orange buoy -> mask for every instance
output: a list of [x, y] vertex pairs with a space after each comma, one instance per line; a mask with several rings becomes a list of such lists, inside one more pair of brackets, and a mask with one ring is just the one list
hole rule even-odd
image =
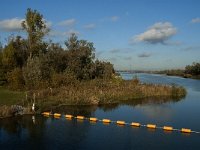
[[117, 121], [117, 124], [120, 125], [125, 125], [125, 121]]
[[154, 124], [147, 124], [147, 128], [155, 129], [156, 127], [156, 125]]
[[73, 116], [71, 115], [65, 115], [66, 118], [73, 118]]
[[164, 125], [163, 130], [169, 131], [173, 131], [173, 127], [169, 126], [165, 126]]
[[191, 129], [183, 128], [182, 127], [181, 132], [186, 133], [191, 133]]
[[89, 118], [90, 121], [96, 122], [98, 119], [96, 118]]
[[54, 113], [54, 117], [61, 117], [61, 114], [57, 113]]
[[78, 116], [75, 118], [82, 120], [84, 120], [85, 117], [83, 116]]
[[103, 119], [102, 122], [106, 123], [110, 123], [112, 121], [108, 119]]
[[132, 126], [140, 127], [140, 123], [134, 122], [132, 122], [131, 125]]
[[50, 113], [51, 112], [45, 112], [41, 113], [44, 115], [48, 115], [49, 117]]

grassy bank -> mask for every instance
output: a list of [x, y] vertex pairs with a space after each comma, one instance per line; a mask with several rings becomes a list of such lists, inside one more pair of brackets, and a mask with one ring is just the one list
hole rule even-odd
[[53, 106], [62, 105], [94, 105], [109, 104], [118, 103], [129, 100], [133, 101], [137, 99], [148, 98], [155, 98], [155, 100], [161, 98], [165, 98], [178, 99], [183, 98], [186, 94], [186, 90], [182, 87], [176, 86], [148, 84], [140, 84], [138, 80], [134, 79], [135, 80], [128, 81], [120, 80], [122, 81], [114, 80], [110, 81], [100, 80], [95, 80], [77, 83], [76, 85], [70, 85], [57, 88], [33, 91], [29, 93], [29, 97], [35, 93], [35, 99], [40, 108], [49, 108]]
[[6, 105], [8, 106], [16, 104], [21, 104], [22, 102], [25, 98], [25, 92], [12, 91], [0, 86], [0, 106], [2, 105]]
[[45, 110], [50, 110], [59, 106], [66, 105], [73, 105], [77, 106], [86, 105], [94, 105], [98, 106], [106, 104], [117, 104], [136, 101], [139, 99], [143, 99], [150, 98], [155, 100], [153, 101], [157, 101], [160, 99], [179, 99], [183, 98], [186, 94], [186, 90], [182, 87], [171, 85], [166, 85], [144, 84], [140, 83], [138, 79], [128, 80], [130, 81], [119, 79], [106, 80], [98, 79], [99, 80], [94, 80], [78, 82], [75, 84], [68, 84], [67, 86], [63, 86], [58, 88], [49, 88], [37, 90], [27, 91], [27, 97], [25, 96], [25, 92], [16, 92], [8, 90], [0, 86], [0, 117], [9, 116], [13, 115], [13, 109], [9, 106], [18, 104], [21, 105], [26, 109], [25, 113], [31, 113], [31, 104], [35, 101], [37, 107], [36, 108], [39, 113]]

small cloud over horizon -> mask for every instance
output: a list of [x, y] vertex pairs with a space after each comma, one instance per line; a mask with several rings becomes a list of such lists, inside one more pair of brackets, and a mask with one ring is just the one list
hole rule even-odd
[[197, 18], [193, 18], [191, 21], [191, 23], [195, 24], [196, 23], [200, 23], [200, 18], [198, 16]]
[[59, 26], [68, 26], [66, 27], [74, 26], [76, 22], [76, 19], [73, 18], [71, 19], [64, 20], [58, 23]]
[[135, 36], [131, 39], [131, 43], [133, 44], [139, 42], [144, 42], [152, 44], [156, 44], [158, 43], [163, 44], [167, 44], [169, 38], [170, 38], [177, 33], [177, 29], [169, 22], [159, 22], [157, 23], [156, 23], [150, 27], [144, 32], [140, 34]]
[[138, 57], [142, 58], [146, 58], [151, 56], [153, 54], [150, 53], [144, 52], [140, 54], [138, 54]]
[[14, 18], [10, 19], [0, 20], [0, 30], [5, 32], [9, 32], [18, 31], [22, 30], [22, 26], [21, 25], [22, 21], [24, 21], [24, 19], [18, 18]]
[[86, 29], [94, 29], [96, 26], [96, 24], [92, 23], [90, 24], [88, 24], [83, 27]]
[[115, 22], [119, 20], [119, 16], [113, 16], [109, 19], [113, 22]]

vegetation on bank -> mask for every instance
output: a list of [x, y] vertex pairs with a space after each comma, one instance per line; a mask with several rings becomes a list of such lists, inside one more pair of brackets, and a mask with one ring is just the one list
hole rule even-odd
[[[27, 38], [23, 38], [19, 36], [12, 37], [5, 46], [0, 46], [0, 85], [5, 86], [2, 88], [9, 88], [16, 91], [27, 91], [25, 100], [13, 101], [16, 104], [20, 104], [29, 108], [35, 101], [40, 110], [44, 108], [49, 108], [52, 106], [64, 104], [71, 105], [98, 105], [103, 104], [118, 103], [121, 101], [142, 98], [157, 97], [180, 98], [185, 96], [186, 92], [184, 88], [176, 86], [145, 84], [141, 84], [137, 78], [130, 81], [126, 81], [117, 76], [111, 63], [102, 61], [95, 58], [95, 49], [92, 43], [85, 40], [79, 40], [77, 36], [73, 33], [65, 42], [66, 49], [57, 43], [44, 41], [45, 36], [48, 34], [49, 30], [46, 25], [45, 20], [39, 12], [35, 10], [28, 9], [25, 17], [25, 21], [22, 22], [22, 27], [27, 34]], [[4, 96], [3, 99], [5, 105], [9, 98]], [[24, 93], [17, 93], [23, 97]], [[18, 96], [12, 95], [16, 98]], [[1, 92], [5, 89], [2, 89]]]
[[186, 78], [189, 78], [200, 79], [200, 63], [195, 62], [194, 61], [192, 65], [188, 65], [184, 68], [186, 69], [180, 70], [182, 69], [174, 69], [170, 70], [156, 71], [152, 73], [165, 74], [171, 76], [178, 76]]
[[1, 87], [0, 85], [0, 105], [5, 105], [10, 106], [16, 104], [21, 104], [24, 102], [22, 101], [26, 99], [26, 95], [25, 92], [21, 91], [13, 91], [9, 90], [4, 87]]
[[127, 101], [133, 101], [137, 99], [150, 98], [159, 99], [167, 98], [170, 99], [179, 99], [183, 98], [186, 94], [186, 90], [182, 87], [171, 85], [172, 86], [166, 85], [145, 84], [139, 83], [139, 79], [135, 79], [128, 81], [120, 80], [110, 80], [106, 81], [101, 79], [99, 80], [95, 80], [80, 82], [75, 85], [70, 85], [57, 88], [53, 89], [49, 89], [38, 91], [33, 91], [38, 94], [36, 94], [36, 101], [41, 109], [48, 108], [61, 104], [64, 105], [99, 105], [106, 104], [121, 103]]

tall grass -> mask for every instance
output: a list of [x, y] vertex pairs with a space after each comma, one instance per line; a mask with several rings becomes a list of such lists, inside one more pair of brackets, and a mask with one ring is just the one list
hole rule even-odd
[[135, 80], [126, 81], [122, 80], [121, 81], [115, 80], [93, 80], [91, 81], [80, 82], [75, 85], [71, 85], [65, 86], [58, 88], [48, 89], [37, 91], [32, 91], [32, 93], [37, 93], [36, 99], [37, 103], [45, 107], [60, 105], [62, 104], [69, 105], [97, 105], [104, 104], [119, 103], [123, 101], [130, 100], [145, 98], [168, 98], [175, 99], [184, 97], [186, 94], [186, 90], [182, 87], [177, 86], [173, 85], [172, 86], [168, 85], [143, 84], [140, 84], [139, 81]]

